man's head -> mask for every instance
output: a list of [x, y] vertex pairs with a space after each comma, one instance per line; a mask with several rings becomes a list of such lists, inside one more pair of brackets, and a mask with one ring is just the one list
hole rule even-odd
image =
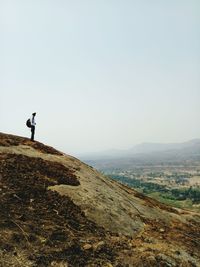
[[36, 114], [36, 112], [32, 113], [33, 116], [37, 115]]

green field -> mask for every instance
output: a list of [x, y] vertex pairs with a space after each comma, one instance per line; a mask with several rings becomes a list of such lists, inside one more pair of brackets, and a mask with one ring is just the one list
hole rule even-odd
[[193, 210], [197, 212], [200, 212], [200, 204], [194, 204], [192, 200], [191, 199], [179, 200], [168, 198], [165, 194], [158, 192], [154, 192], [146, 195], [153, 198], [165, 204], [170, 205], [174, 207], [179, 208]]
[[165, 204], [170, 205], [174, 207], [185, 209], [194, 210], [192, 211], [200, 212], [200, 187], [191, 187], [185, 188], [187, 187], [171, 188], [167, 188], [166, 186], [157, 184], [158, 183], [146, 182], [142, 181], [138, 179], [130, 178], [125, 176], [115, 175], [110, 175], [110, 179], [111, 178], [129, 186], [130, 187], [135, 189], [140, 192], [144, 193], [144, 194], [157, 200]]

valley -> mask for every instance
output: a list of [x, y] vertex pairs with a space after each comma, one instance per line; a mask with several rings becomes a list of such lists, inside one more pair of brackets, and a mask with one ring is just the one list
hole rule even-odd
[[127, 170], [121, 169], [111, 169], [102, 171], [111, 178], [129, 186], [143, 193], [164, 203], [180, 208], [191, 209], [200, 212], [200, 165], [192, 164], [187, 166], [183, 164], [184, 165], [163, 165], [145, 166], [145, 165], [131, 168]]
[[157, 144], [145, 143], [135, 146], [132, 150], [114, 152], [116, 154], [100, 155], [97, 157], [84, 161], [111, 178], [120, 182], [163, 203], [171, 205], [178, 208], [188, 209], [200, 212], [200, 139], [195, 139], [184, 143], [164, 144]]

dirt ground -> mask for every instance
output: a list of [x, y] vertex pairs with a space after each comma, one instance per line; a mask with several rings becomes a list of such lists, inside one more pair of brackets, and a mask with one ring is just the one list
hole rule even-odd
[[79, 182], [70, 170], [59, 164], [45, 161], [41, 159], [30, 158], [20, 155], [0, 155], [1, 163], [0, 167], [1, 179], [1, 205], [0, 214], [1, 220], [0, 225], [1, 231], [0, 248], [7, 253], [18, 253], [15, 251], [26, 251], [27, 259], [38, 266], [48, 266], [53, 260], [58, 261], [67, 260], [69, 266], [85, 266], [91, 262], [98, 264], [108, 260], [112, 260], [114, 253], [109, 245], [104, 245], [103, 249], [96, 251], [83, 250], [83, 246], [90, 241], [97, 243], [105, 239], [105, 231], [97, 226], [86, 218], [79, 208], [67, 197], [62, 197], [57, 193], [46, 189], [49, 185], [62, 183], [77, 186]]
[[[101, 266], [106, 267], [159, 266], [196, 267], [200, 266], [200, 221], [194, 217], [185, 222], [178, 220], [178, 216], [184, 216], [188, 211], [178, 211], [160, 203], [121, 185], [120, 188], [144, 203], [146, 209], [155, 208], [161, 213], [169, 212], [177, 216], [167, 224], [161, 217], [151, 218], [143, 213], [137, 215], [144, 225], [143, 230], [133, 236], [110, 232], [109, 230], [88, 218], [81, 208], [67, 195], [61, 195], [57, 192], [47, 189], [51, 186], [68, 185], [77, 189], [82, 184], [75, 170], [56, 161], [49, 161], [39, 157], [32, 157], [21, 154], [9, 153], [0, 153], [0, 253], [0, 267], [41, 267], [45, 266], [64, 267]], [[63, 154], [38, 142], [32, 144], [26, 139], [9, 135], [0, 134], [0, 147], [24, 145], [31, 146], [43, 153], [59, 156]]]

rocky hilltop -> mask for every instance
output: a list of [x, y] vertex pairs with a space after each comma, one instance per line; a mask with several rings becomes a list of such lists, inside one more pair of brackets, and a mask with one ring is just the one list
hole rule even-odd
[[53, 266], [67, 267], [86, 266], [122, 267], [129, 266], [200, 266], [200, 215], [191, 211], [176, 209], [160, 203], [137, 192], [104, 176], [91, 167], [73, 157], [60, 152], [39, 142], [32, 142], [26, 138], [0, 133], [0, 191], [1, 195], [0, 224], [0, 266], [4, 267]]

